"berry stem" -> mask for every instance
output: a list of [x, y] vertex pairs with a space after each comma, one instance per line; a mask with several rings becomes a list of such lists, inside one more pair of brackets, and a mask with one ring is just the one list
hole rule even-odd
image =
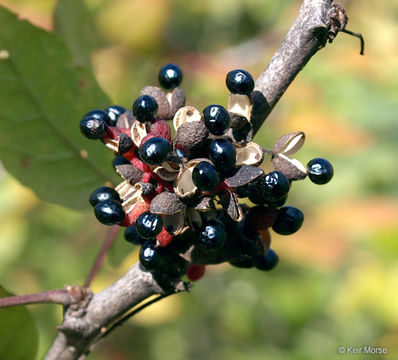
[[91, 284], [95, 276], [96, 276], [100, 269], [105, 259], [106, 255], [111, 247], [116, 237], [117, 233], [120, 227], [116, 225], [111, 227], [104, 241], [100, 250], [99, 251], [90, 271], [89, 275], [87, 277], [85, 282], [84, 287], [89, 287]]

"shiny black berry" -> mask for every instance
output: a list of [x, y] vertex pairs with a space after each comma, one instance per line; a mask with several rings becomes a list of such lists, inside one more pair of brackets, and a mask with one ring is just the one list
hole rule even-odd
[[158, 76], [158, 80], [160, 84], [163, 88], [171, 90], [180, 85], [183, 79], [183, 75], [181, 70], [177, 65], [173, 64], [167, 64], [160, 69]]
[[126, 109], [124, 107], [117, 105], [111, 105], [113, 106], [109, 106], [105, 111], [107, 113], [108, 117], [109, 120], [107, 122], [109, 126], [116, 126], [116, 123], [119, 116], [125, 112], [126, 112]]
[[316, 158], [312, 160], [307, 164], [307, 170], [308, 176], [313, 183], [321, 185], [328, 183], [332, 179], [334, 172], [333, 168], [330, 162], [325, 159], [321, 158]]
[[196, 165], [192, 173], [192, 178], [195, 185], [198, 189], [202, 191], [209, 192], [214, 191], [217, 187], [220, 181], [220, 178], [218, 173], [214, 166], [209, 163], [205, 161], [203, 161]]
[[95, 110], [86, 114], [80, 122], [79, 124], [81, 133], [88, 139], [102, 139], [106, 135], [108, 127], [107, 123], [105, 119], [109, 119], [107, 113], [101, 110]]
[[121, 200], [118, 193], [115, 189], [108, 187], [102, 187], [98, 188], [92, 192], [89, 198], [89, 201], [92, 206], [96, 206], [99, 203], [106, 200], [114, 200], [120, 202], [121, 202]]
[[259, 178], [255, 184], [251, 197], [257, 198], [260, 203], [273, 202], [277, 201], [283, 198], [288, 194], [290, 188], [290, 184], [286, 176], [281, 173], [277, 171], [273, 171]]
[[272, 270], [277, 264], [279, 260], [278, 256], [277, 255], [274, 250], [270, 249], [269, 249], [266, 255], [259, 255], [252, 258], [252, 262], [255, 267], [260, 270], [267, 271]]
[[164, 258], [161, 253], [160, 248], [155, 246], [156, 245], [154, 241], [146, 241], [142, 246], [140, 250], [139, 256], [139, 260], [141, 265], [145, 270], [150, 271], [160, 270], [164, 262]]
[[152, 122], [158, 109], [158, 105], [156, 101], [152, 96], [148, 95], [143, 95], [136, 99], [133, 105], [133, 114], [136, 118], [139, 121], [143, 123], [148, 122]]
[[203, 115], [205, 124], [211, 134], [216, 135], [223, 135], [227, 131], [230, 126], [231, 120], [228, 111], [223, 107], [219, 105], [208, 105], [203, 111]]
[[224, 225], [220, 221], [216, 220], [209, 220], [203, 224], [201, 228], [198, 240], [198, 244], [204, 248], [216, 250], [220, 248], [224, 245], [227, 235]]
[[142, 245], [149, 240], [140, 236], [137, 231], [136, 228], [136, 226], [130, 226], [125, 228], [124, 236], [125, 240], [135, 245]]
[[165, 161], [166, 161], [168, 154], [170, 150], [170, 143], [166, 139], [159, 137], [155, 137], [147, 140], [144, 144], [140, 146], [139, 151], [139, 155], [142, 161], [150, 165], [159, 165]]
[[235, 165], [236, 159], [236, 151], [235, 147], [229, 140], [223, 139], [218, 139], [210, 142], [209, 153], [209, 157], [217, 169], [223, 171], [231, 169]]
[[237, 94], [250, 95], [254, 88], [254, 81], [251, 75], [247, 71], [238, 69], [231, 71], [227, 74], [226, 80], [226, 84], [231, 93]]
[[156, 237], [161, 231], [163, 226], [163, 221], [160, 215], [147, 212], [143, 212], [138, 218], [136, 222], [136, 229], [138, 234], [142, 237], [148, 239]]
[[102, 224], [109, 225], [113, 225], [121, 223], [125, 218], [125, 214], [122, 206], [119, 201], [113, 200], [106, 200], [97, 204], [94, 208], [94, 213], [96, 217]]
[[290, 206], [285, 206], [287, 207], [282, 207], [278, 209], [276, 219], [272, 227], [275, 232], [282, 235], [289, 235], [294, 233], [299, 230], [302, 225], [304, 220], [304, 216], [302, 212], [298, 209], [294, 207]]

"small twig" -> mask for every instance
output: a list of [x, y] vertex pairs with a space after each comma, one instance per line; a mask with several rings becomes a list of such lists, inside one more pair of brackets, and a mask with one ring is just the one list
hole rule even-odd
[[[77, 291], [76, 287], [69, 287], [65, 290], [59, 289], [42, 292], [31, 294], [15, 296], [0, 298], [0, 308], [14, 306], [31, 304], [48, 303], [60, 304], [64, 306], [68, 306], [80, 302], [84, 296], [85, 291]], [[77, 288], [81, 289], [80, 287]]]
[[365, 43], [363, 36], [361, 33], [356, 33], [346, 29], [341, 30], [341, 31], [348, 34], [352, 36], [358, 37], [360, 40], [360, 55], [364, 55], [364, 51]]
[[102, 265], [107, 253], [111, 247], [116, 237], [119, 228], [120, 227], [115, 225], [111, 227], [99, 252], [98, 253], [93, 265], [88, 276], [87, 277], [85, 282], [84, 287], [88, 287], [90, 286], [92, 281], [99, 271]]

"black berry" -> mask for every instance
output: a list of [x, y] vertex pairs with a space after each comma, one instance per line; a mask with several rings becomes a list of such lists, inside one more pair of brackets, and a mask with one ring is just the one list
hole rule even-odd
[[107, 119], [108, 118], [107, 114], [101, 110], [94, 110], [94, 111], [87, 113], [79, 123], [81, 133], [88, 139], [101, 139], [105, 136], [107, 132], [108, 126], [104, 119], [104, 115]]
[[230, 126], [231, 119], [229, 114], [227, 110], [223, 107], [219, 105], [208, 105], [203, 111], [204, 121], [206, 126], [211, 134], [216, 135], [223, 135], [227, 131]]
[[107, 113], [108, 117], [108, 119], [107, 124], [110, 126], [116, 126], [116, 123], [119, 116], [125, 112], [126, 112], [126, 109], [124, 107], [117, 105], [111, 105], [113, 106], [109, 106], [105, 111]]
[[139, 155], [142, 161], [150, 165], [159, 165], [165, 161], [166, 161], [168, 154], [170, 150], [170, 146], [169, 142], [165, 139], [160, 137], [155, 137], [147, 140], [144, 144], [140, 146], [139, 151]]
[[167, 64], [160, 69], [158, 76], [158, 80], [161, 86], [166, 89], [174, 89], [174, 88], [179, 86], [181, 83], [183, 79], [183, 75], [181, 70], [177, 65], [173, 64]]
[[211, 142], [209, 149], [209, 158], [214, 164], [217, 169], [223, 171], [230, 169], [235, 165], [236, 159], [236, 150], [233, 144], [229, 140], [223, 139], [218, 139]]
[[143, 212], [138, 218], [136, 222], [136, 229], [138, 234], [142, 237], [148, 239], [156, 237], [161, 231], [163, 226], [163, 221], [160, 215], [156, 214], [153, 214], [149, 212]]
[[118, 155], [116, 155], [113, 161], [113, 166], [115, 167], [119, 165], [127, 165], [132, 163], [129, 160], [122, 156]]
[[217, 187], [220, 181], [220, 178], [215, 167], [206, 161], [203, 161], [196, 165], [192, 173], [192, 178], [195, 185], [198, 189], [202, 191], [209, 192], [214, 191]]
[[259, 255], [252, 258], [252, 262], [255, 267], [260, 270], [267, 271], [272, 270], [277, 264], [279, 260], [278, 256], [277, 255], [274, 250], [270, 249], [269, 249], [266, 255]]
[[231, 93], [237, 94], [250, 95], [254, 88], [254, 81], [251, 75], [247, 71], [238, 69], [231, 71], [227, 74], [226, 80], [226, 84]]
[[209, 220], [203, 224], [200, 230], [200, 234], [198, 240], [199, 245], [205, 248], [210, 249], [216, 250], [222, 247], [224, 244], [227, 236], [224, 225], [220, 221], [216, 220]]
[[164, 258], [159, 250], [159, 248], [155, 247], [155, 241], [146, 241], [142, 246], [140, 250], [139, 256], [139, 260], [141, 265], [145, 270], [150, 271], [159, 270], [161, 266], [162, 266], [164, 262]]
[[142, 245], [146, 242], [149, 240], [140, 236], [137, 231], [136, 228], [136, 226], [130, 226], [125, 229], [124, 236], [125, 240], [135, 245]]
[[332, 179], [334, 172], [333, 168], [330, 162], [325, 159], [321, 158], [316, 158], [307, 163], [307, 168], [308, 176], [313, 183], [321, 185], [328, 183]]
[[253, 263], [252, 263], [251, 259], [244, 259], [242, 260], [233, 260], [229, 261], [230, 264], [235, 267], [242, 268], [251, 268], [253, 267]]
[[290, 188], [290, 184], [288, 179], [281, 173], [277, 171], [274, 171], [259, 178], [255, 184], [251, 197], [257, 198], [260, 203], [270, 202], [274, 202], [279, 200], [283, 198], [287, 195]]
[[302, 212], [298, 209], [294, 207], [290, 206], [280, 208], [277, 212], [277, 216], [272, 228], [276, 233], [283, 235], [289, 235], [294, 233], [299, 230], [302, 225], [304, 220], [304, 216]]
[[118, 193], [115, 189], [108, 187], [101, 187], [93, 191], [89, 198], [89, 201], [92, 206], [96, 206], [99, 203], [106, 200], [114, 200], [120, 202], [121, 202], [121, 200]]
[[143, 95], [136, 99], [133, 105], [133, 114], [136, 118], [139, 121], [143, 123], [150, 121], [150, 122], [154, 121], [154, 118], [156, 113], [158, 109], [158, 105], [156, 101], [152, 96], [148, 95]]
[[94, 212], [96, 217], [102, 224], [109, 225], [113, 225], [121, 223], [125, 218], [125, 214], [122, 206], [119, 201], [111, 200], [106, 200], [97, 204], [94, 208]]

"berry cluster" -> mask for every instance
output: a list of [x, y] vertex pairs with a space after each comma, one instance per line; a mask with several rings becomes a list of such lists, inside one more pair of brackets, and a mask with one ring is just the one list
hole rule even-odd
[[[230, 92], [227, 109], [217, 104], [208, 105], [202, 112], [191, 106], [185, 106], [185, 94], [179, 86], [182, 81], [182, 73], [178, 66], [169, 63], [160, 70], [158, 80], [163, 89], [153, 86], [144, 87], [129, 111], [120, 106], [111, 106], [104, 110], [93, 110], [86, 114], [80, 122], [80, 130], [87, 139], [99, 139], [116, 154], [113, 166], [123, 180], [116, 188], [104, 187], [96, 189], [91, 195], [89, 200], [99, 221], [104, 224], [125, 226], [125, 240], [141, 247], [139, 256], [141, 267], [158, 275], [179, 279], [185, 273], [192, 282], [202, 277], [207, 264], [215, 264], [228, 261], [232, 266], [270, 270], [278, 263], [278, 256], [270, 247], [270, 229], [281, 235], [294, 234], [302, 225], [304, 217], [300, 210], [291, 206], [284, 206], [293, 181], [304, 179], [307, 175], [315, 184], [324, 184], [330, 181], [333, 175], [333, 168], [327, 160], [318, 158], [312, 160], [305, 166], [291, 156], [302, 147], [305, 137], [304, 132], [295, 132], [282, 136], [272, 149], [268, 150], [251, 141], [252, 127], [251, 121], [254, 83], [252, 76], [245, 70], [234, 70], [227, 73], [226, 84]], [[267, 174], [260, 168], [266, 154], [270, 157], [274, 170]], [[254, 206], [239, 203], [239, 198], [248, 198]], [[167, 119], [172, 121], [175, 131], [174, 139]]]

